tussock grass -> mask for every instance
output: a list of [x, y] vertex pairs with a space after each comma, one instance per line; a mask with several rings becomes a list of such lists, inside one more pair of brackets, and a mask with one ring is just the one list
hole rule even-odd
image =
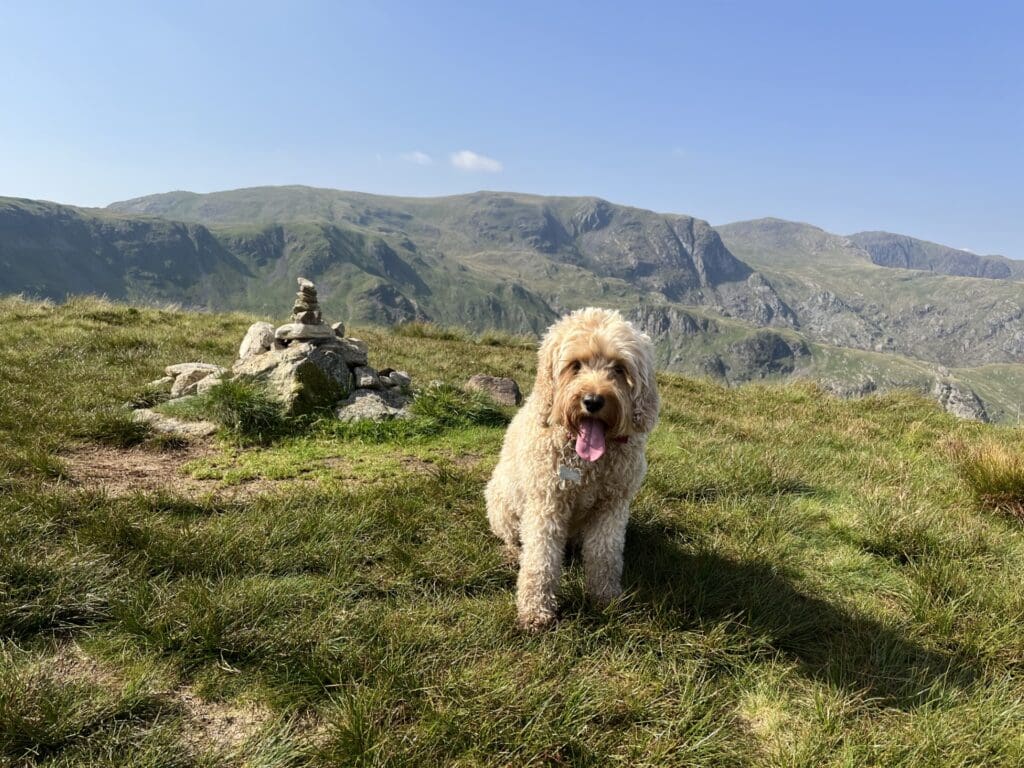
[[[510, 414], [458, 387], [475, 371], [533, 381], [533, 348], [361, 328], [372, 362], [408, 369], [424, 388], [413, 419], [351, 426], [324, 417], [288, 427], [265, 445], [223, 440], [181, 470], [228, 485], [260, 482], [264, 492], [246, 497], [186, 496], [172, 483], [160, 493], [113, 496], [77, 487], [61, 455], [75, 444], [129, 445], [119, 406], [168, 364], [194, 358], [227, 365], [252, 317], [136, 309], [89, 298], [58, 305], [1, 299], [0, 368], [0, 764], [72, 766], [590, 765], [685, 766], [1017, 766], [1023, 764], [1024, 529], [991, 506], [1011, 502], [1019, 488], [1018, 436], [1011, 430], [958, 423], [921, 398], [899, 393], [850, 403], [826, 397], [814, 386], [747, 386], [735, 391], [675, 376], [659, 377], [665, 411], [649, 446], [650, 474], [635, 502], [627, 536], [624, 598], [607, 611], [588, 604], [579, 560], [567, 565], [557, 630], [537, 637], [521, 635], [514, 625], [514, 579], [485, 523], [482, 493]], [[226, 721], [255, 703], [268, 717], [220, 741], [183, 701], [189, 690]], [[263, 426], [260, 401], [251, 392], [224, 392], [222, 422]], [[151, 435], [141, 447], [175, 450]]]
[[991, 438], [970, 446], [962, 442], [955, 442], [949, 447], [961, 475], [979, 500], [987, 506], [1015, 516], [1024, 521], [1024, 445], [1004, 443]]
[[263, 387], [255, 384], [230, 379], [221, 382], [212, 388], [205, 396], [206, 411], [212, 419], [221, 424], [234, 439], [244, 444], [260, 445], [269, 443], [295, 427], [285, 417], [281, 405], [271, 397]]

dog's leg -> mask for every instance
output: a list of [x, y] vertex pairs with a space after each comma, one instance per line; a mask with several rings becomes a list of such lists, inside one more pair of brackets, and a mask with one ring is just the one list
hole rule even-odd
[[622, 593], [621, 581], [625, 536], [629, 515], [629, 504], [621, 502], [596, 511], [583, 532], [583, 553], [587, 595], [601, 606], [609, 604]]
[[521, 627], [531, 631], [539, 631], [551, 625], [557, 617], [557, 591], [560, 578], [567, 536], [567, 525], [563, 515], [559, 514], [556, 507], [546, 505], [539, 508], [527, 509], [522, 516], [520, 524], [521, 551], [517, 588], [517, 604], [518, 620]]

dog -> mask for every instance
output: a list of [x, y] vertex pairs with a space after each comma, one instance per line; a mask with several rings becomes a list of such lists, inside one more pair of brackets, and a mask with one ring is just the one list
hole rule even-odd
[[647, 472], [646, 449], [649, 434], [657, 423], [660, 403], [653, 366], [653, 347], [649, 338], [612, 310], [585, 307], [559, 319], [548, 329], [539, 346], [536, 378], [532, 393], [508, 426], [497, 466], [484, 492], [490, 529], [503, 541], [508, 559], [519, 566], [516, 600], [519, 626], [531, 632], [551, 627], [557, 617], [557, 593], [566, 545], [581, 542], [588, 597], [603, 607], [620, 595], [624, 544], [630, 504]]

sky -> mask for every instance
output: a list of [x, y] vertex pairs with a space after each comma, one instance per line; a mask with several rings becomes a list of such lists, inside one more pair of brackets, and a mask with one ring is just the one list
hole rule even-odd
[[447, 195], [485, 189], [560, 195], [596, 195], [618, 203], [697, 216], [716, 224], [767, 216], [810, 222], [838, 234], [882, 228], [984, 253], [1024, 258], [1024, 4], [975, 2], [554, 2], [390, 2], [231, 2], [224, 1], [64, 2], [0, 0], [0, 194], [89, 206], [180, 188], [200, 192], [270, 184], [301, 184], [394, 195]]

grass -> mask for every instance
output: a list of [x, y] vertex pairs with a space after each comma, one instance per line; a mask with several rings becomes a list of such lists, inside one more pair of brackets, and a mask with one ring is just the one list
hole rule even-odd
[[[63, 766], [593, 765], [752, 766], [1015, 766], [1024, 763], [1024, 596], [1024, 534], [1019, 520], [992, 507], [990, 495], [1019, 493], [1022, 444], [1014, 429], [956, 422], [923, 398], [899, 393], [844, 403], [807, 384], [727, 389], [670, 374], [659, 378], [665, 408], [649, 449], [650, 474], [632, 508], [622, 602], [605, 612], [586, 603], [579, 563], [568, 565], [558, 629], [535, 638], [514, 629], [514, 579], [485, 523], [482, 494], [510, 414], [455, 387], [476, 371], [531, 381], [534, 352], [526, 347], [358, 329], [376, 366], [408, 369], [422, 393], [414, 420], [350, 426], [322, 416], [276, 435], [260, 447], [223, 439], [179, 470], [222, 490], [259, 482], [255, 495], [187, 494], [172, 482], [162, 492], [113, 495], [87, 485], [68, 452], [106, 441], [130, 458], [136, 449], [103, 419], [174, 361], [229, 363], [250, 317], [133, 309], [88, 298], [58, 306], [0, 299], [0, 589], [0, 764]], [[249, 395], [233, 394], [225, 406], [237, 416]]]

